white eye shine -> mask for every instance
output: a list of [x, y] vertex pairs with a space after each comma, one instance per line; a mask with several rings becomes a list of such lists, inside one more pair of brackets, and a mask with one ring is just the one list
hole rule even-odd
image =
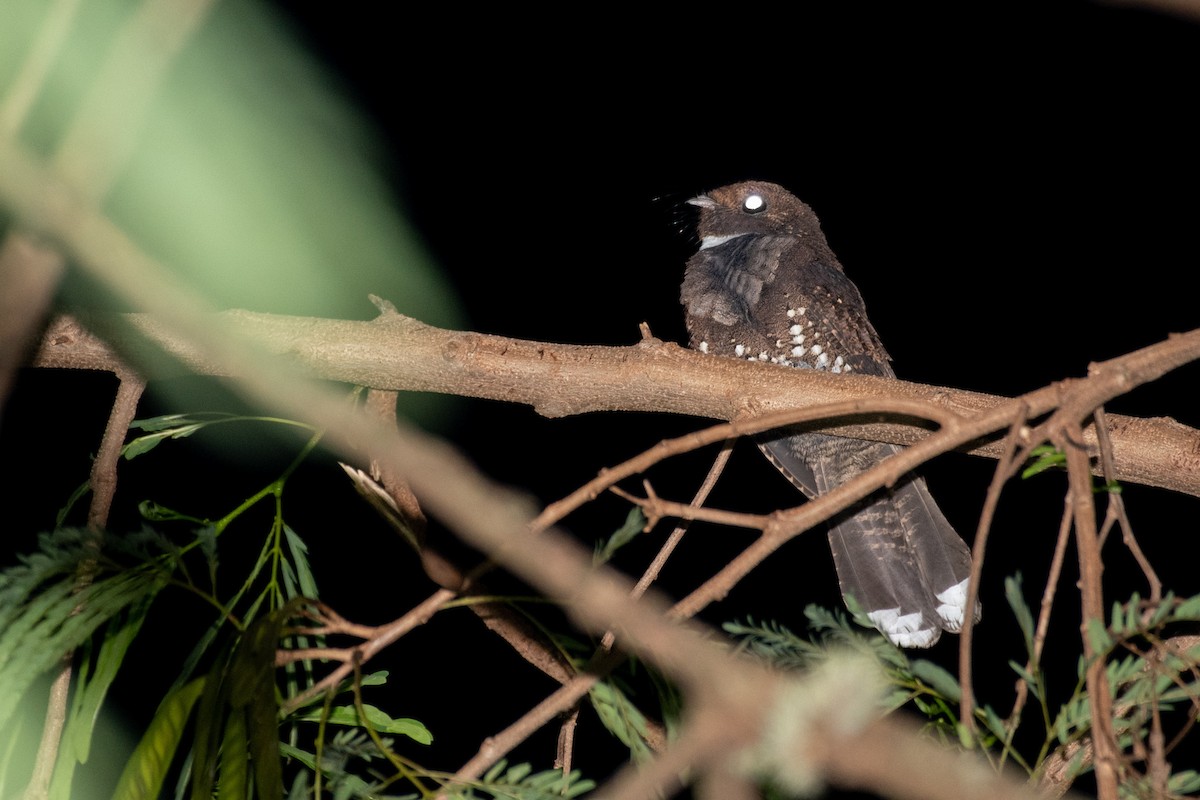
[[755, 214], [765, 210], [766, 206], [766, 200], [758, 193], [748, 195], [743, 202], [743, 209], [746, 213]]

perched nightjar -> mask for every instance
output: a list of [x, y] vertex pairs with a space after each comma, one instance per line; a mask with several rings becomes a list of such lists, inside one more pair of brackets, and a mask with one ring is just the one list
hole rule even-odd
[[[681, 295], [692, 347], [706, 353], [831, 372], [894, 377], [889, 357], [866, 314], [863, 300], [829, 246], [812, 209], [776, 184], [752, 181], [719, 188], [688, 201], [699, 209], [700, 250], [688, 260]], [[958, 632], [963, 624], [971, 557], [969, 550], [938, 508], [921, 478], [910, 474], [891, 488], [877, 492], [830, 521], [829, 538], [843, 596], [852, 596], [884, 634], [903, 647], [929, 647], [946, 631]], [[757, 443], [774, 465], [808, 497], [815, 497], [843, 483], [897, 451], [897, 446], [816, 433], [775, 433], [760, 436]]]

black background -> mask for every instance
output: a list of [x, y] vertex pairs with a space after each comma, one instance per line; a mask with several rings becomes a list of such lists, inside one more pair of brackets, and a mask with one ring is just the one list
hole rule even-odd
[[[437, 262], [457, 288], [470, 329], [515, 337], [584, 344], [632, 344], [644, 320], [662, 340], [684, 341], [678, 289], [685, 260], [694, 249], [684, 198], [747, 177], [776, 181], [812, 205], [905, 380], [1011, 395], [1085, 372], [1088, 366], [1195, 327], [1200, 158], [1195, 86], [1200, 69], [1200, 25], [1150, 11], [1082, 2], [907, 8], [858, 4], [787, 12], [688, 5], [657, 12], [538, 12], [498, 6], [484, 11], [315, 3], [283, 3], [280, 10], [382, 131], [387, 177]], [[388, 710], [433, 724], [438, 743], [421, 761], [451, 771], [488, 736], [553, 689], [464, 612], [414, 634], [391, 666], [399, 698]], [[499, 403], [456, 401], [441, 430], [494, 478], [550, 502], [596, 472], [703, 421], [644, 414], [610, 414], [552, 421]], [[111, 377], [25, 374], [5, 415], [0, 437], [16, 509], [12, 540], [23, 547], [84, 475], [107, 411]], [[318, 459], [289, 485], [289, 520], [309, 537], [326, 597], [348, 616], [376, 623], [400, 613], [431, 590], [399, 544], [354, 498], [328, 459]], [[1020, 570], [1036, 603], [1061, 515], [1064, 478], [1047, 475], [1007, 490], [988, 555], [980, 645], [981, 700], [1008, 709], [1007, 659], [1024, 660], [1001, 593], [1002, 578]], [[236, 463], [198, 444], [179, 447], [176, 467], [130, 462], [113, 525], [137, 526], [132, 505], [145, 496], [183, 505], [200, 492], [229, 492], [212, 504], [234, 503], [289, 459], [291, 442], [274, 438], [256, 444], [262, 455]], [[836, 582], [824, 538], [811, 535], [784, 548], [705, 618], [713, 622], [752, 615], [803, 629], [806, 603], [837, 604]], [[1153, 489], [1127, 487], [1134, 528], [1168, 586], [1180, 594], [1194, 594], [1195, 502]], [[991, 473], [990, 461], [950, 454], [927, 467], [933, 492], [956, 527], [970, 539]], [[767, 512], [798, 501], [789, 486], [749, 448], [739, 449], [712, 504]], [[746, 544], [745, 533], [697, 527], [664, 577], [664, 591], [679, 597]], [[1110, 405], [1111, 411], [1200, 423], [1194, 399], [1196, 367], [1187, 367]], [[1076, 652], [1072, 552], [1049, 655], [1065, 659], [1056, 687], [1070, 689]], [[655, 470], [658, 491], [685, 498], [706, 469], [701, 456]], [[1109, 602], [1144, 589], [1115, 538], [1106, 549]], [[617, 755], [585, 713], [580, 760], [590, 775], [603, 776]], [[606, 499], [568, 525], [589, 542], [621, 523], [623, 505]], [[549, 766], [551, 735], [517, 754]], [[658, 543], [661, 530], [621, 561], [633, 571]], [[948, 636], [932, 656], [952, 667], [957, 639]], [[156, 647], [172, 647], [170, 633], [157, 633]], [[136, 712], [138, 691], [119, 695]]]

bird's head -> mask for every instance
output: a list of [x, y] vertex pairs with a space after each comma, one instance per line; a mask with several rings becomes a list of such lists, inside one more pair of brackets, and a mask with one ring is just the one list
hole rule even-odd
[[701, 210], [697, 229], [704, 247], [710, 247], [737, 236], [749, 234], [806, 235], [820, 234], [820, 227], [816, 216], [810, 207], [777, 184], [761, 181], [747, 181], [715, 189], [687, 201]]

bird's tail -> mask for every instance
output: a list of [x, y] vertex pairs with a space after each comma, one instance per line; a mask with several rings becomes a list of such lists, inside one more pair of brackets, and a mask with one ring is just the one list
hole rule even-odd
[[[829, 538], [843, 596], [852, 596], [884, 634], [901, 647], [928, 647], [937, 641], [943, 630], [958, 632], [964, 622], [971, 553], [937, 506], [922, 479], [910, 476], [891, 490], [881, 490], [831, 520]], [[897, 451], [896, 446], [810, 434], [759, 442], [773, 464], [810, 496], [822, 494]], [[981, 607], [977, 604], [973, 615], [979, 616]]]

